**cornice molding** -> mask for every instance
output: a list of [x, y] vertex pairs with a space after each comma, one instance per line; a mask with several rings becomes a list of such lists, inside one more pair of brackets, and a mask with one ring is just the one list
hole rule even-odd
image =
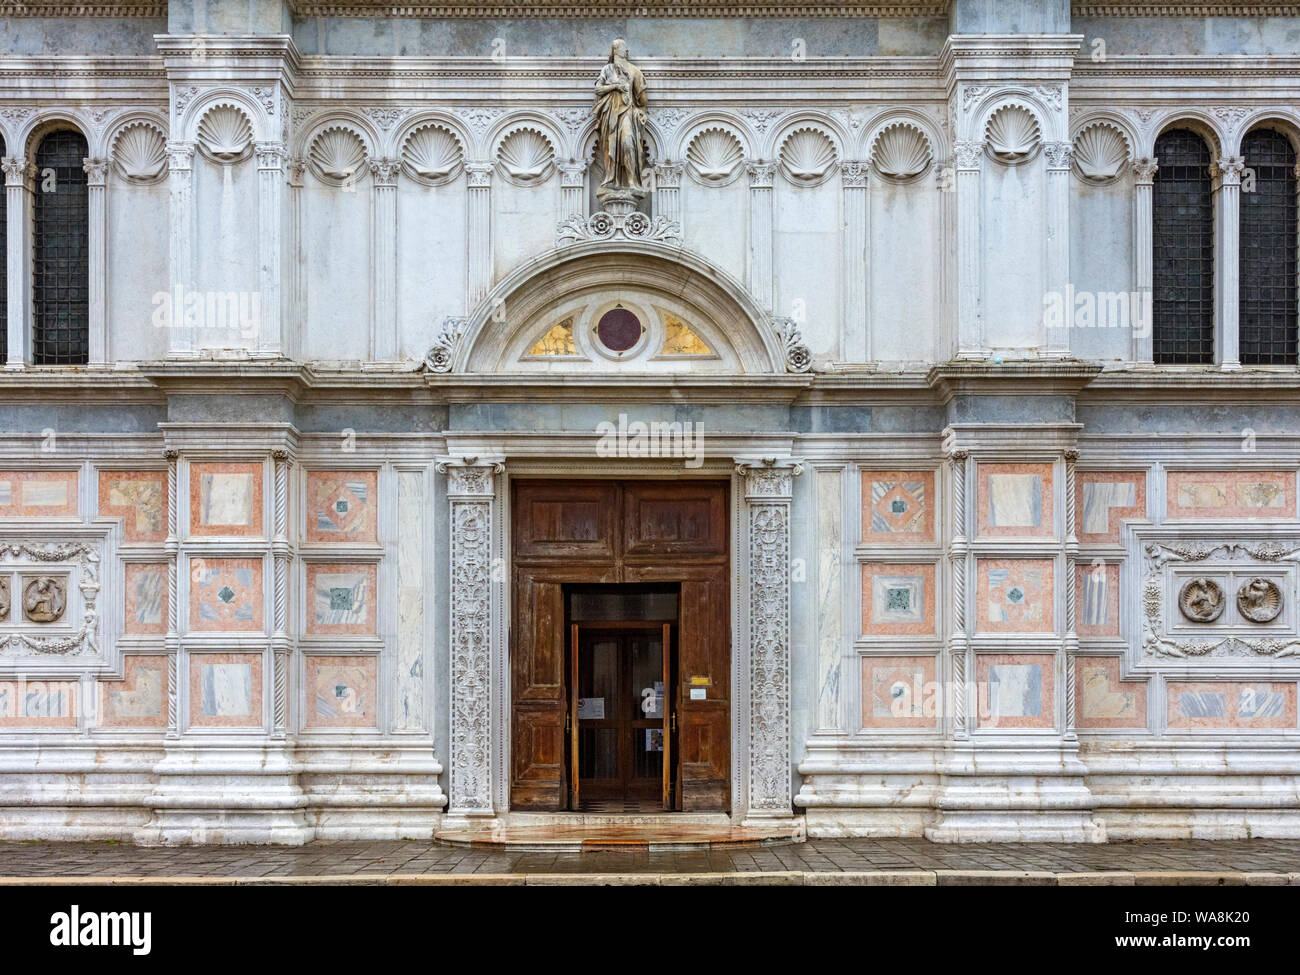
[[946, 16], [950, 0], [895, 0], [891, 3], [855, 2], [788, 2], [784, 0], [714, 0], [703, 2], [687, 2], [683, 0], [640, 0], [634, 5], [615, 2], [574, 3], [569, 0], [517, 0], [511, 3], [489, 0], [454, 3], [386, 3], [381, 0], [289, 0], [290, 9], [300, 17], [468, 18], [476, 19], [523, 18], [626, 18], [630, 16], [656, 18], [782, 17], [851, 19], [858, 18], [931, 17]]
[[1188, 0], [1179, 3], [1112, 2], [1090, 3], [1072, 3], [1071, 8], [1072, 16], [1093, 17], [1292, 17], [1300, 15], [1300, 5], [1282, 0], [1268, 0], [1252, 3], [1222, 3]]

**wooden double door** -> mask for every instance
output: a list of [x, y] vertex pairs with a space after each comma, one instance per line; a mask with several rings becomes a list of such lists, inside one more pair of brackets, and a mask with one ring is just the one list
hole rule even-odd
[[[556, 811], [586, 807], [591, 803], [645, 802], [686, 811], [726, 811], [730, 801], [730, 636], [728, 532], [728, 481], [638, 481], [537, 479], [512, 482], [511, 808]], [[638, 714], [649, 696], [660, 698]]]

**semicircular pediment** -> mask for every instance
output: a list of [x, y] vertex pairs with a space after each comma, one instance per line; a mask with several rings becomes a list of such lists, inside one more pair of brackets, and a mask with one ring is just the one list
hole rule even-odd
[[739, 284], [699, 258], [676, 249], [637, 245], [616, 249], [605, 244], [565, 247], [507, 279], [478, 309], [461, 340], [453, 372], [483, 374], [520, 373], [675, 373], [729, 375], [785, 373], [786, 369], [781, 342], [769, 320]]

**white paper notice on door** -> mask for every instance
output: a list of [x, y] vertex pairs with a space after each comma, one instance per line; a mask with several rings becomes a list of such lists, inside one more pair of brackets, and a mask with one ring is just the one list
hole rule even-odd
[[605, 698], [578, 698], [578, 715], [579, 719], [603, 719], [605, 716]]

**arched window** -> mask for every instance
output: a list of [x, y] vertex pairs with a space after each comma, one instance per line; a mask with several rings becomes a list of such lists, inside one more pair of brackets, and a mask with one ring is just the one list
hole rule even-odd
[[44, 136], [35, 152], [33, 322], [32, 361], [36, 364], [83, 364], [88, 361], [89, 343], [88, 192], [83, 163], [88, 154], [86, 138], [76, 131], [60, 130]]
[[1248, 132], [1241, 147], [1246, 169], [1241, 192], [1239, 295], [1240, 359], [1243, 364], [1295, 364], [1297, 360], [1297, 254], [1296, 153], [1288, 138], [1275, 131], [1264, 129]]
[[1153, 187], [1153, 358], [1156, 363], [1212, 363], [1214, 359], [1213, 264], [1214, 240], [1209, 151], [1203, 139], [1191, 130], [1175, 129], [1161, 135], [1154, 146], [1158, 166]]

